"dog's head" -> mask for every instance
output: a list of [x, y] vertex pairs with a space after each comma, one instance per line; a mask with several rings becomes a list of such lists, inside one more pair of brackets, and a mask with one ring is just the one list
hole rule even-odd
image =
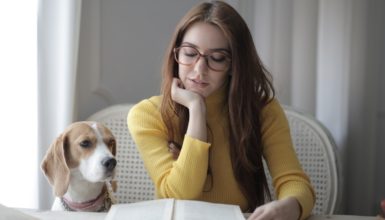
[[99, 123], [95, 122], [83, 122], [76, 122], [72, 124], [60, 135], [54, 141], [49, 148], [42, 162], [41, 167], [50, 184], [53, 186], [55, 194], [60, 197], [66, 193], [70, 180], [70, 173], [72, 169], [78, 169], [86, 181], [95, 182], [100, 182], [112, 179], [115, 173], [116, 159], [115, 160], [116, 150], [116, 141], [111, 131], [106, 127]]

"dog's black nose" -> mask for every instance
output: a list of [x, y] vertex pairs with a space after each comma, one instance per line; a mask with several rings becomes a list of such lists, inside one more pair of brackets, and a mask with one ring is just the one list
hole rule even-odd
[[102, 164], [108, 171], [112, 171], [115, 167], [117, 163], [116, 159], [112, 158], [107, 158], [103, 160], [102, 159]]

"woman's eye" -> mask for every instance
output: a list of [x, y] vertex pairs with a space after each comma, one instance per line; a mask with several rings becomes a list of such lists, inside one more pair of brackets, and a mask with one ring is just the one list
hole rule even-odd
[[91, 142], [89, 140], [85, 140], [81, 142], [80, 141], [80, 146], [86, 148], [91, 146]]
[[225, 56], [221, 55], [213, 55], [209, 57], [211, 58], [210, 59], [214, 61], [214, 62], [218, 62], [218, 63], [226, 61], [225, 60]]
[[194, 57], [198, 54], [197, 53], [191, 52], [186, 52], [185, 51], [184, 56], [193, 57]]
[[197, 52], [194, 48], [190, 47], [183, 47], [181, 50], [181, 54], [184, 56], [190, 57], [194, 57], [197, 56], [198, 53]]

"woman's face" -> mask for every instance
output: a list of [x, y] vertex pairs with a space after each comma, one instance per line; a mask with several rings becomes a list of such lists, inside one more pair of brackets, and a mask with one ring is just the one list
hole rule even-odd
[[[179, 65], [179, 77], [186, 89], [199, 94], [204, 97], [207, 97], [221, 87], [225, 82], [228, 77], [228, 70], [231, 63], [229, 45], [222, 31], [217, 27], [211, 24], [200, 22], [190, 27], [185, 34], [180, 48], [178, 53]], [[184, 61], [188, 63], [193, 63], [189, 65], [179, 64]], [[196, 60], [196, 62], [192, 62], [191, 60]]]

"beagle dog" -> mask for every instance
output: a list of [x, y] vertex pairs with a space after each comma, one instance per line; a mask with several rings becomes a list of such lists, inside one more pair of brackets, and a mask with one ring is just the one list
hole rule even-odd
[[83, 121], [81, 122], [76, 122], [67, 127], [63, 133], [56, 138], [47, 151], [41, 164], [42, 171], [52, 186], [56, 197], [51, 210], [84, 211], [108, 211], [114, 201], [111, 189], [115, 187], [113, 184], [112, 188], [110, 184], [115, 174], [115, 169], [117, 162], [115, 158], [116, 152], [116, 142], [115, 138], [109, 129], [100, 123], [89, 121]]

